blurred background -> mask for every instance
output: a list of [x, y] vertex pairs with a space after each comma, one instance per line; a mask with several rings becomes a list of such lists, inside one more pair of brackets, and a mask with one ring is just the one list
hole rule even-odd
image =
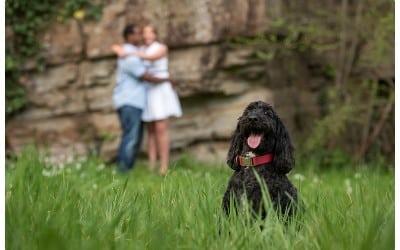
[[189, 154], [200, 160], [221, 163], [225, 161], [230, 136], [242, 111], [250, 101], [262, 100], [272, 104], [287, 126], [293, 138], [299, 159], [312, 158], [318, 166], [327, 168], [348, 161], [377, 161], [394, 168], [394, 1], [384, 0], [291, 0], [198, 0], [194, 1], [154, 0], [109, 0], [99, 1], [79, 0], [43, 1], [6, 0], [5, 8], [6, 62], [6, 154], [11, 157], [30, 144], [47, 151], [50, 156], [61, 161], [73, 155], [95, 155], [111, 162], [115, 156], [121, 132], [116, 114], [112, 107], [112, 91], [115, 84], [116, 58], [110, 50], [110, 45], [123, 42], [121, 32], [127, 23], [141, 24], [152, 23], [158, 30], [160, 40], [169, 46], [169, 71], [177, 81], [176, 89], [180, 97], [184, 116], [171, 121], [171, 142], [173, 155]]

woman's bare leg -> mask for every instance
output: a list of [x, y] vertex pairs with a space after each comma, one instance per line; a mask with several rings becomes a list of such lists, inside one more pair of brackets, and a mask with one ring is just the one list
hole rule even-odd
[[168, 167], [170, 148], [169, 134], [168, 125], [168, 119], [157, 121], [156, 120], [155, 125], [156, 136], [158, 147], [158, 153], [160, 157], [160, 160], [161, 164], [159, 173], [162, 175], [165, 175], [168, 169]]
[[157, 142], [156, 137], [155, 122], [150, 122], [146, 124], [148, 133], [148, 156], [149, 166], [150, 170], [154, 170], [156, 168], [157, 154]]

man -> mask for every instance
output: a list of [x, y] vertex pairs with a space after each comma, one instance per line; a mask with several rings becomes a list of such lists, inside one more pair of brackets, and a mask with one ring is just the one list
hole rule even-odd
[[[147, 85], [144, 81], [155, 83], [159, 83], [172, 80], [168, 78], [157, 78], [145, 72], [147, 71], [141, 59], [135, 56], [130, 55], [125, 57], [119, 57], [117, 64], [117, 82], [113, 92], [113, 101], [114, 107], [117, 111], [122, 130], [122, 135], [120, 145], [118, 151], [117, 162], [118, 168], [121, 172], [125, 172], [133, 168], [141, 144], [143, 131], [143, 127], [141, 119], [142, 113], [146, 103], [147, 93]], [[128, 51], [135, 51], [142, 41], [141, 34], [141, 30], [133, 25], [127, 25], [123, 32], [123, 36], [125, 40], [125, 44], [123, 46], [123, 50]], [[113, 46], [113, 50], [115, 53], [118, 49]]]

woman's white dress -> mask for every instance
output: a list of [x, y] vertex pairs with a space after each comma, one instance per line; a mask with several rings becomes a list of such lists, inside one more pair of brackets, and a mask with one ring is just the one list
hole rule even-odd
[[[178, 96], [172, 87], [170, 82], [164, 82], [162, 83], [150, 84], [148, 91], [146, 108], [143, 110], [142, 120], [146, 122], [161, 120], [174, 116], [174, 117], [178, 117], [182, 116], [182, 111]], [[146, 60], [144, 61], [147, 68], [147, 72], [155, 76], [160, 78], [169, 77], [168, 66], [168, 58], [165, 56], [161, 58], [153, 61]], [[144, 50], [146, 54], [151, 54], [158, 50], [161, 45], [159, 42], [154, 42]]]

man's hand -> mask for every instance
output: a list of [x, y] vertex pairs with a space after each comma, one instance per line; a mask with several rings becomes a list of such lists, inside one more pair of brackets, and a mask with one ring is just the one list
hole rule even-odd
[[174, 78], [170, 77], [169, 78], [169, 82], [170, 82], [173, 89], [175, 89], [176, 85], [176, 80]]
[[156, 77], [151, 74], [150, 75], [147, 71], [146, 73], [144, 73], [140, 79], [154, 84], [162, 83], [166, 81], [169, 81], [169, 78], [162, 78]]
[[128, 53], [126, 53], [122, 47], [123, 46], [117, 45], [113, 45], [112, 44], [111, 49], [115, 54], [117, 54], [118, 57], [124, 57], [128, 55]]

